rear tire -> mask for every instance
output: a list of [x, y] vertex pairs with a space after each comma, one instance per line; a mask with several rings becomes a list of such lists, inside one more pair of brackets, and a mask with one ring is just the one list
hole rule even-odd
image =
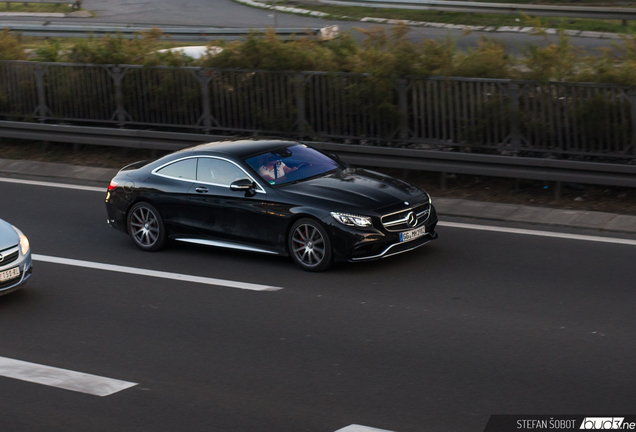
[[313, 219], [304, 218], [295, 222], [291, 227], [288, 238], [288, 246], [290, 254], [294, 262], [304, 270], [308, 271], [317, 272], [324, 271], [332, 265], [333, 258], [330, 240], [328, 234], [321, 224]]
[[148, 203], [141, 202], [134, 205], [129, 212], [127, 222], [128, 233], [136, 246], [145, 251], [157, 251], [165, 245], [167, 237], [163, 221], [159, 213], [154, 206]]

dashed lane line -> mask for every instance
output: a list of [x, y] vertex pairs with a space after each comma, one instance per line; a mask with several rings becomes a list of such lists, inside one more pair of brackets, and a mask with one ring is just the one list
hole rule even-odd
[[534, 230], [512, 228], [502, 227], [471, 224], [440, 221], [437, 226], [457, 228], [506, 233], [537, 236], [546, 237], [596, 242], [627, 245], [636, 246], [636, 240], [618, 238], [584, 235]]
[[137, 385], [137, 383], [129, 382], [48, 366], [8, 358], [4, 357], [0, 357], [0, 376], [16, 379], [20, 380], [64, 389], [104, 397]]
[[275, 291], [283, 289], [282, 287], [263, 285], [220, 279], [196, 276], [152, 270], [123, 266], [95, 262], [72, 259], [36, 254], [33, 254], [32, 257], [34, 261], [46, 262], [51, 263], [116, 272], [173, 280], [233, 288], [256, 291]]
[[106, 186], [102, 187], [96, 187], [76, 185], [70, 184], [38, 181], [18, 179], [8, 178], [0, 178], [0, 182], [22, 184], [51, 187], [70, 189], [79, 190], [92, 191], [97, 192], [106, 193]]

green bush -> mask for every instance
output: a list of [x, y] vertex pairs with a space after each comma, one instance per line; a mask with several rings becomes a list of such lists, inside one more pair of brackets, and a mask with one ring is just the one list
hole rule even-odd
[[[271, 29], [264, 34], [252, 33], [243, 41], [210, 43], [209, 47], [218, 46], [224, 49], [218, 54], [211, 50], [202, 58], [196, 60], [177, 52], [157, 53], [164, 38], [160, 30], [154, 29], [142, 33], [133, 39], [126, 39], [120, 34], [78, 40], [64, 50], [54, 38], [45, 46], [35, 50], [32, 59], [37, 61], [100, 64], [137, 64], [147, 66], [194, 66], [215, 68], [303, 71], [345, 72], [364, 73], [393, 83], [397, 77], [454, 76], [485, 78], [522, 79], [542, 81], [581, 81], [636, 85], [636, 37], [626, 37], [612, 48], [603, 48], [592, 53], [575, 49], [561, 31], [558, 43], [550, 43], [547, 47], [529, 46], [517, 57], [509, 55], [503, 42], [484, 37], [479, 40], [477, 47], [464, 51], [457, 49], [455, 41], [449, 38], [438, 41], [428, 39], [412, 43], [408, 38], [409, 27], [398, 24], [389, 30], [382, 28], [356, 29], [366, 36], [360, 45], [348, 31], [335, 40], [320, 41], [312, 36], [300, 34], [290, 41], [281, 41]], [[0, 35], [0, 60], [25, 60], [27, 56], [18, 38], [5, 30]], [[526, 24], [534, 23], [528, 17]]]
[[10, 34], [8, 29], [4, 29], [0, 34], [0, 60], [26, 60], [27, 56], [25, 51], [18, 37], [14, 36]]

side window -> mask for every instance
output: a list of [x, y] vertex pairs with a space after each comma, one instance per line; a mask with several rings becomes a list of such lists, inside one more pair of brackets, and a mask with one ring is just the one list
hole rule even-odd
[[196, 180], [197, 158], [191, 158], [173, 163], [164, 167], [157, 171], [157, 174], [165, 175], [166, 176], [185, 179], [190, 180]]
[[237, 180], [248, 178], [248, 176], [240, 169], [235, 165], [224, 160], [212, 158], [199, 158], [197, 173], [197, 181], [220, 185], [229, 187], [230, 184]]

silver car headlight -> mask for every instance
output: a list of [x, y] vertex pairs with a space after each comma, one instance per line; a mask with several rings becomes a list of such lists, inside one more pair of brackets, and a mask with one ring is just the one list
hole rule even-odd
[[20, 247], [22, 254], [22, 255], [26, 255], [28, 253], [30, 246], [28, 238], [16, 227], [12, 225], [12, 228], [15, 230], [19, 237], [20, 243]]
[[372, 226], [372, 221], [371, 217], [345, 213], [331, 212], [331, 216], [336, 220], [341, 223], [348, 226], [367, 227]]

